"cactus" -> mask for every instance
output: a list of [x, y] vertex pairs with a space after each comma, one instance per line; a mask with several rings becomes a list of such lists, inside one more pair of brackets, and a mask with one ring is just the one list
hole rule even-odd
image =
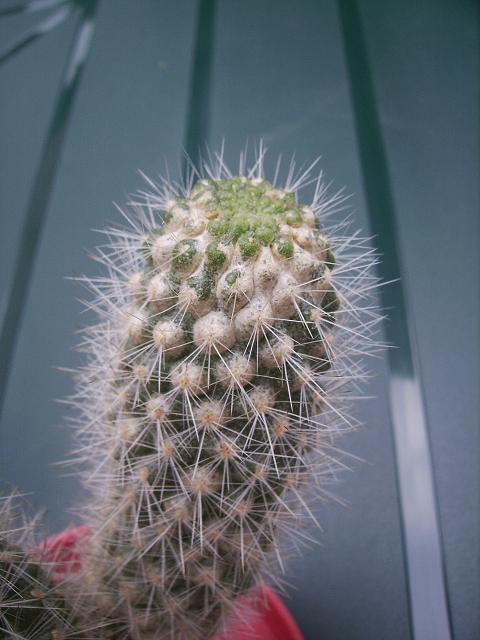
[[13, 495], [8, 498], [2, 498], [0, 502], [0, 637], [21, 640], [63, 640], [70, 629], [69, 616], [62, 596], [46, 570], [46, 564], [39, 548], [35, 551], [34, 538], [35, 521], [28, 521], [16, 507], [17, 501]]
[[[344, 193], [330, 194], [321, 175], [313, 182], [310, 169], [296, 174], [293, 163], [283, 186], [265, 180], [263, 147], [249, 170], [242, 154], [239, 175], [234, 178], [219, 154], [188, 177], [185, 187], [162, 181], [131, 205], [127, 228], [107, 230], [108, 243], [96, 256], [107, 270], [100, 278], [81, 278], [95, 295], [87, 304], [98, 316], [98, 322], [85, 330], [81, 347], [87, 354], [85, 366], [77, 372], [77, 389], [70, 401], [77, 413], [73, 420], [79, 440], [75, 456], [91, 494], [84, 519], [92, 534], [84, 547], [81, 572], [66, 571], [59, 591], [45, 558], [35, 556], [10, 533], [4, 516], [0, 521], [0, 630], [9, 637], [28, 639], [203, 640], [226, 628], [233, 612], [241, 616], [243, 606], [252, 613], [251, 600], [264, 580], [279, 586], [287, 555], [312, 539], [305, 525], [314, 518], [311, 499], [331, 500], [330, 485], [346, 462], [334, 441], [358, 425], [349, 412], [349, 392], [365, 375], [361, 360], [378, 349], [374, 334], [380, 318], [370, 295], [377, 282], [371, 270], [377, 260], [366, 239], [348, 231], [348, 223], [329, 223], [329, 216], [344, 208]], [[301, 204], [299, 192], [305, 185], [315, 183], [313, 203]]]
[[161, 182], [132, 206], [127, 229], [110, 229], [108, 249], [101, 249], [96, 258], [107, 267], [106, 276], [87, 280], [95, 299], [87, 304], [99, 314], [99, 323], [86, 330], [83, 345], [89, 355], [87, 365], [79, 372], [77, 393], [71, 402], [82, 411], [78, 421], [81, 456], [88, 461], [84, 477], [93, 494], [88, 521], [95, 532], [83, 575], [84, 607], [100, 609], [102, 616], [113, 621], [110, 631], [116, 638], [188, 640], [208, 638], [224, 625], [235, 599], [266, 579], [276, 581], [275, 560], [283, 567], [282, 548], [298, 547], [310, 537], [304, 530], [305, 516], [314, 518], [306, 495], [330, 499], [329, 485], [344, 463], [333, 439], [357, 425], [343, 408], [346, 385], [364, 376], [359, 357], [376, 349], [374, 334], [378, 318], [368, 294], [376, 281], [370, 269], [376, 260], [365, 239], [344, 234], [342, 225], [333, 227], [331, 237], [324, 224], [329, 215], [342, 207], [343, 194], [329, 195], [321, 175], [310, 206], [298, 202], [298, 191], [310, 178], [309, 170], [296, 177], [292, 169], [283, 188], [268, 182], [263, 175], [263, 150], [248, 171], [243, 156], [239, 176], [233, 178], [220, 155], [205, 167], [196, 185], [192, 176], [184, 188]]

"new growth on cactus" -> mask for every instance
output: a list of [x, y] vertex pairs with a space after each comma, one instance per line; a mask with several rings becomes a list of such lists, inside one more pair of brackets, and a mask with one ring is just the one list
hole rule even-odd
[[[138, 640], [205, 640], [226, 627], [235, 602], [238, 613], [242, 596], [266, 581], [281, 588], [285, 558], [311, 539], [306, 523], [315, 519], [311, 500], [331, 499], [330, 485], [344, 464], [345, 454], [336, 447], [336, 438], [357, 427], [357, 421], [349, 414], [348, 393], [364, 377], [363, 356], [377, 350], [375, 335], [379, 317], [370, 293], [377, 283], [372, 268], [377, 260], [368, 240], [348, 231], [348, 223], [335, 221], [335, 214], [345, 206], [343, 191], [332, 194], [322, 175], [312, 178], [313, 167], [296, 171], [293, 161], [283, 184], [279, 184], [279, 164], [272, 183], [264, 175], [265, 148], [261, 146], [250, 167], [243, 152], [238, 172], [231, 173], [220, 151], [191, 172], [183, 185], [160, 179], [123, 211], [126, 227], [106, 230], [107, 243], [95, 255], [106, 271], [98, 278], [82, 278], [94, 295], [87, 305], [98, 315], [98, 322], [84, 331], [81, 347], [87, 353], [85, 366], [77, 373], [77, 389], [70, 401], [75, 409], [74, 425], [79, 440], [74, 461], [80, 462], [90, 495], [84, 519], [93, 532], [78, 575], [71, 575], [66, 597], [75, 612], [78, 636]], [[300, 190], [309, 185], [314, 192], [312, 203], [303, 204]]]

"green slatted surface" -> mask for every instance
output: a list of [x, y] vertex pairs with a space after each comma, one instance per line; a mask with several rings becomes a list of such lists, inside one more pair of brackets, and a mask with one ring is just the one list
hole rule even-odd
[[[193, 158], [204, 141], [215, 149], [225, 136], [227, 160], [234, 162], [247, 137], [252, 142], [262, 137], [270, 148], [272, 160], [280, 153], [307, 162], [322, 154], [321, 165], [338, 186], [345, 184], [353, 195], [356, 228], [372, 230], [351, 86], [344, 45], [345, 34], [336, 1], [314, 0], [216, 0], [100, 0], [90, 55], [71, 114], [25, 298], [18, 321], [17, 344], [9, 370], [0, 430], [0, 479], [35, 492], [35, 504], [48, 507], [51, 530], [65, 526], [79, 486], [75, 479], [58, 480], [59, 471], [49, 465], [67, 454], [71, 437], [61, 426], [64, 409], [52, 401], [69, 393], [72, 383], [53, 365], [75, 366], [79, 359], [71, 349], [81, 307], [73, 298], [82, 292], [63, 276], [95, 271], [85, 252], [99, 241], [92, 230], [119, 219], [110, 201], [121, 203], [143, 183], [135, 171], [138, 167], [153, 177], [167, 159], [175, 177], [183, 144]], [[415, 327], [425, 397], [454, 639], [474, 640], [479, 634], [478, 517], [478, 301], [478, 25], [475, 2], [428, 1], [399, 3], [370, 0], [359, 5], [397, 219], [400, 259]], [[375, 397], [359, 406], [360, 417], [370, 426], [349, 438], [345, 448], [367, 461], [342, 479], [336, 490], [351, 506], [317, 510], [325, 531], [320, 545], [289, 564], [289, 606], [307, 640], [380, 638], [430, 640], [413, 625], [408, 603], [408, 566], [402, 546], [402, 524], [388, 396], [389, 367], [386, 356], [375, 362], [368, 393]], [[78, 16], [74, 15], [0, 65], [0, 133], [4, 150], [0, 180], [0, 295], [8, 293], [30, 195]], [[0, 0], [0, 57], [9, 44], [59, 9], [4, 16], [2, 12], [25, 3]], [[347, 12], [357, 5], [344, 1]]]

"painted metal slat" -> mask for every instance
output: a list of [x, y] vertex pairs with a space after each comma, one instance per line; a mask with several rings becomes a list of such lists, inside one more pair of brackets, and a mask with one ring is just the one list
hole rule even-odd
[[[408, 576], [411, 618], [414, 638], [421, 640], [450, 640], [451, 634], [442, 558], [442, 551], [427, 425], [420, 376], [417, 363], [417, 349], [405, 281], [403, 277], [381, 290], [382, 307], [390, 310], [390, 319], [386, 326], [387, 341], [395, 347], [388, 352], [390, 371], [388, 388], [395, 442], [397, 472], [401, 501], [401, 511]], [[383, 255], [380, 271], [385, 282], [391, 281], [403, 275], [396, 220], [396, 215], [382, 133], [379, 121], [360, 15], [355, 2], [342, 0], [339, 5], [352, 93], [359, 149], [372, 227]]]
[[[6, 295], [13, 278], [16, 252], [20, 241], [21, 228], [24, 223], [32, 184], [42, 158], [46, 135], [54, 108], [65, 65], [65, 60], [75, 32], [77, 14], [75, 12], [66, 22], [13, 57], [0, 67], [0, 83], [3, 89], [0, 104], [0, 135], [2, 142], [3, 157], [0, 181], [0, 308], [6, 308]], [[0, 43], [13, 42], [19, 34], [33, 28], [42, 17], [37, 14], [24, 14], [0, 19]]]
[[60, 90], [52, 117], [31, 191], [16, 257], [13, 277], [7, 294], [3, 300], [0, 318], [0, 360], [2, 364], [0, 371], [0, 413], [3, 404], [25, 303], [40, 238], [65, 138], [75, 97], [89, 50], [94, 28], [94, 17], [98, 0], [90, 0], [83, 4], [78, 26], [66, 64]]
[[[348, 92], [348, 77], [343, 61], [341, 34], [335, 3], [306, 1], [300, 4], [283, 1], [273, 2], [234, 1], [219, 4], [214, 54], [213, 89], [209, 142], [212, 148], [218, 147], [225, 135], [226, 143], [225, 157], [230, 164], [237, 165], [239, 151], [249, 136], [250, 142], [263, 138], [270, 148], [273, 166], [279, 151], [287, 157], [295, 151], [299, 162], [312, 161], [319, 154], [324, 155], [321, 164], [338, 187], [345, 183], [354, 196], [358, 224], [368, 232], [368, 221], [356, 149], [352, 107]], [[355, 476], [346, 477], [336, 491], [351, 504], [348, 509], [331, 507], [318, 508], [316, 514], [325, 529], [321, 546], [289, 564], [288, 580], [293, 583], [288, 604], [307, 640], [342, 638], [361, 639], [376, 637], [403, 640], [409, 637], [409, 620], [393, 451], [387, 401], [387, 359], [371, 364], [375, 377], [367, 391], [378, 398], [357, 407], [369, 428], [349, 437], [341, 446], [368, 461], [366, 465], [356, 465]]]
[[[479, 200], [478, 188], [479, 162], [479, 129], [478, 106], [479, 84], [479, 34], [478, 5], [472, 2], [456, 3], [441, 0], [437, 2], [375, 2], [358, 4], [366, 39], [397, 215], [398, 238], [403, 264], [403, 278], [408, 287], [408, 306], [414, 320], [418, 354], [428, 426], [441, 529], [442, 554], [454, 637], [471, 640], [478, 637], [480, 622], [478, 603], [480, 598], [479, 547], [480, 535], [479, 502], [480, 447], [478, 425], [479, 351]], [[430, 581], [427, 591], [432, 595], [434, 583]]]

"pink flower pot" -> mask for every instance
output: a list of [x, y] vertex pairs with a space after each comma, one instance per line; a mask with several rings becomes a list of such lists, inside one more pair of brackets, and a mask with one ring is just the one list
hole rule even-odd
[[[234, 615], [228, 630], [217, 635], [213, 640], [302, 640], [301, 634], [286, 607], [268, 586], [263, 586], [258, 590], [242, 599], [242, 613], [237, 620]], [[78, 571], [81, 565], [80, 545], [87, 541], [90, 534], [88, 527], [77, 527], [49, 538], [43, 542], [40, 549], [46, 561], [53, 564], [53, 578], [60, 581], [68, 573]], [[245, 607], [251, 610], [252, 614], [247, 624], [245, 620]]]

